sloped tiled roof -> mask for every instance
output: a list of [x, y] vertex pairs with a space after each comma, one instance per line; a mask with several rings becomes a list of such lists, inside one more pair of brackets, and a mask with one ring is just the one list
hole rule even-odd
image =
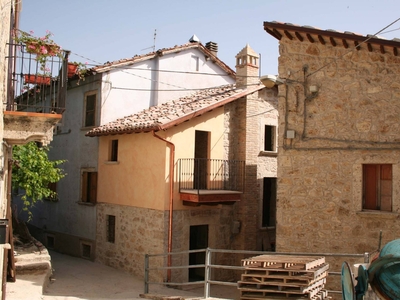
[[315, 27], [294, 25], [290, 23], [285, 23], [275, 21], [271, 22], [264, 22], [264, 30], [277, 39], [280, 40], [285, 37], [291, 40], [297, 39], [302, 42], [305, 41], [312, 43], [330, 44], [335, 47], [340, 46], [346, 48], [350, 48], [354, 47], [359, 50], [364, 48], [371, 52], [375, 50], [379, 50], [383, 54], [390, 51], [392, 53], [396, 56], [400, 54], [400, 39], [396, 38], [389, 40], [379, 36], [369, 35], [363, 36], [363, 35], [347, 31], [343, 32], [330, 29], [324, 30]]
[[264, 88], [262, 84], [240, 89], [233, 84], [213, 88], [205, 89], [191, 95], [180, 98], [176, 100], [170, 101], [163, 104], [146, 109], [140, 112], [114, 121], [93, 129], [89, 131], [86, 135], [91, 137], [96, 136], [109, 135], [144, 132], [164, 130], [210, 111], [223, 105], [245, 96]]
[[152, 59], [156, 56], [161, 56], [173, 53], [178, 53], [185, 50], [190, 49], [198, 48], [206, 56], [217, 65], [233, 78], [235, 78], [236, 73], [227, 65], [209, 50], [203, 45], [199, 42], [191, 42], [183, 45], [160, 49], [156, 51], [141, 55], [136, 55], [131, 58], [123, 59], [112, 62], [108, 62], [103, 65], [99, 66], [93, 68], [93, 71], [101, 73], [108, 71], [115, 68], [132, 65], [136, 63]]

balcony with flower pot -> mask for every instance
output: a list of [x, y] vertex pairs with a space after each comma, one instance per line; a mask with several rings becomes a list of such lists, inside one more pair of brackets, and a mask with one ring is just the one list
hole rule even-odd
[[52, 140], [53, 136], [53, 128], [62, 118], [62, 114], [65, 109], [65, 103], [67, 88], [67, 72], [68, 56], [69, 52], [63, 50], [51, 40], [51, 33], [47, 33], [44, 37], [37, 38], [28, 33], [22, 32], [18, 32], [14, 37], [14, 42], [9, 45], [8, 76], [8, 86], [7, 103], [3, 106], [4, 122], [4, 139], [11, 144], [23, 144], [30, 141], [37, 141], [47, 145]]

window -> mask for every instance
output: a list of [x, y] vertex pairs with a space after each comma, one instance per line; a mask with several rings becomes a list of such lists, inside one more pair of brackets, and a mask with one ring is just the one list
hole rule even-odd
[[95, 126], [96, 105], [96, 101], [97, 95], [92, 93], [91, 94], [87, 94], [85, 97], [85, 101], [84, 118], [84, 127], [88, 127]]
[[363, 167], [363, 203], [362, 205], [363, 209], [371, 210], [392, 211], [392, 164], [364, 164]]
[[276, 218], [276, 186], [277, 178], [272, 178], [264, 177], [263, 180], [263, 187], [262, 210], [262, 222], [261, 227], [271, 227], [275, 226]]
[[118, 161], [118, 140], [111, 140], [110, 146], [109, 157], [109, 161], [114, 161], [114, 162]]
[[81, 201], [83, 202], [90, 203], [96, 203], [97, 199], [97, 172], [82, 171], [82, 197]]
[[51, 195], [45, 198], [45, 200], [52, 201], [58, 201], [57, 188], [57, 182], [51, 183], [53, 182], [49, 182], [48, 185], [48, 189], [52, 191], [54, 194]]
[[264, 127], [264, 151], [276, 151], [276, 126], [266, 125]]
[[111, 243], [115, 243], [115, 224], [116, 220], [115, 216], [111, 215], [107, 215], [107, 241]]
[[196, 56], [192, 56], [192, 61], [191, 66], [192, 64], [191, 69], [194, 71], [199, 71], [199, 63], [200, 65], [199, 57]]

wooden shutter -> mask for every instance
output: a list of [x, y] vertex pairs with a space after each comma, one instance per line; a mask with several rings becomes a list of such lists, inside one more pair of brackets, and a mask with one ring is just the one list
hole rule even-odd
[[392, 202], [391, 204], [392, 196], [392, 165], [388, 164], [383, 164], [385, 165], [381, 165], [380, 176], [380, 209], [383, 211], [392, 211]]
[[97, 172], [91, 172], [90, 175], [90, 180], [88, 186], [90, 193], [89, 198], [89, 202], [94, 203], [96, 203], [97, 199]]
[[378, 177], [377, 179], [378, 171], [378, 165], [374, 165], [370, 164], [372, 165], [363, 165], [363, 206], [364, 209], [369, 209], [376, 210], [378, 207]]
[[392, 211], [392, 165], [388, 164], [371, 164], [367, 165], [363, 165], [363, 209], [379, 210], [386, 211]]
[[82, 199], [80, 199], [84, 202], [87, 202], [88, 200], [88, 172], [83, 172], [82, 175]]

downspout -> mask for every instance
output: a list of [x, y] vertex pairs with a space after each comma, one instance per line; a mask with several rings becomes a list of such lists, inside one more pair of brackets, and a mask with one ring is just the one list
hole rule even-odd
[[[170, 148], [170, 152], [169, 173], [169, 178], [170, 178], [169, 182], [170, 186], [169, 205], [169, 214], [168, 237], [168, 253], [172, 252], [172, 235], [173, 213], [173, 195], [174, 189], [173, 191], [174, 177], [174, 165], [175, 149], [175, 145], [169, 141], [155, 134], [154, 130], [152, 130], [152, 132], [153, 136], [167, 143]], [[168, 268], [167, 275], [167, 282], [171, 282], [171, 269]], [[172, 263], [171, 262], [171, 255], [168, 255], [168, 259], [167, 266], [171, 267]]]

